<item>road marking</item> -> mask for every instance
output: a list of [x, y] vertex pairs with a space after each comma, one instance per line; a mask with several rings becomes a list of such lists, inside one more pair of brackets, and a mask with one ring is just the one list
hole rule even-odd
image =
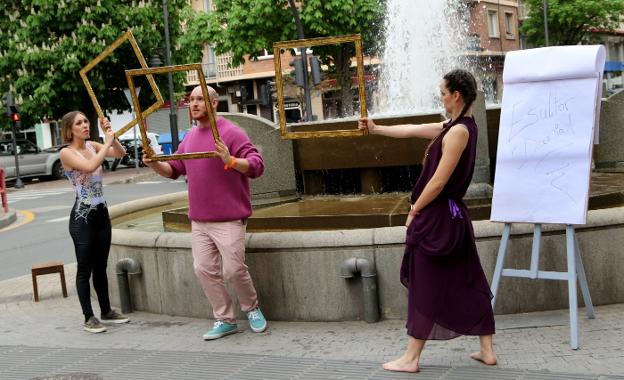
[[8, 195], [22, 195], [43, 194], [59, 194], [61, 193], [73, 191], [73, 189], [69, 188], [58, 188], [60, 189], [40, 190], [16, 190], [8, 192]]
[[52, 219], [45, 221], [45, 223], [54, 223], [58, 222], [67, 221], [69, 218], [69, 216], [65, 216], [63, 217]]
[[141, 181], [143, 182], [139, 182], [135, 183], [138, 185], [151, 184], [157, 184], [169, 182], [173, 182], [171, 181]]
[[29, 210], [35, 213], [38, 214], [56, 211], [61, 210], [70, 210], [74, 206], [68, 205], [52, 205], [50, 206], [46, 206], [34, 208], [32, 208]]
[[23, 200], [27, 200], [36, 199], [48, 196], [59, 195], [68, 193], [74, 191], [71, 189], [64, 189], [62, 190], [35, 191], [15, 192], [11, 192], [7, 194], [7, 199], [9, 204], [12, 203], [18, 202]]
[[31, 222], [35, 219], [35, 215], [33, 212], [25, 210], [16, 210], [16, 213], [22, 217], [23, 218], [22, 220], [19, 216], [17, 222], [0, 230], [0, 232], [3, 232], [11, 230], [22, 226]]

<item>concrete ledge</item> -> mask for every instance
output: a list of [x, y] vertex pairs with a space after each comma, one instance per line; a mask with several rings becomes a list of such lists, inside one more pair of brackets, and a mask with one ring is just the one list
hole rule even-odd
[[177, 202], [188, 200], [187, 190], [174, 193], [155, 196], [141, 199], [116, 205], [109, 207], [109, 214], [112, 221], [117, 218], [124, 216], [128, 214], [135, 213], [139, 211], [152, 209], [156, 207], [165, 207], [168, 205], [172, 205]]
[[[405, 227], [382, 228], [354, 230], [251, 233], [246, 236], [247, 262], [264, 311], [268, 318], [274, 320], [328, 321], [357, 320], [363, 315], [362, 290], [359, 279], [345, 280], [338, 276], [340, 264], [350, 257], [366, 258], [376, 266], [381, 317], [387, 319], [404, 319], [407, 311], [407, 292], [399, 282], [398, 275], [404, 251]], [[113, 229], [109, 276], [114, 277], [114, 262], [129, 256], [142, 264], [142, 275], [130, 277], [133, 305], [138, 310], [175, 315], [211, 318], [212, 311], [194, 274], [190, 233], [148, 232]], [[619, 274], [624, 262], [621, 248], [624, 244], [624, 207], [589, 211], [587, 224], [576, 228], [593, 302], [598, 305], [624, 302], [624, 278]], [[502, 278], [495, 313], [504, 314], [567, 308], [567, 286], [566, 282]], [[566, 271], [565, 225], [544, 225], [541, 249], [540, 270]], [[474, 225], [480, 259], [486, 275], [491, 279], [497, 256], [503, 224], [477, 220]], [[505, 268], [529, 269], [533, 224], [513, 224]], [[163, 208], [185, 199], [186, 191], [113, 206], [110, 211], [113, 222], [124, 219], [130, 213], [140, 213], [153, 208]], [[119, 298], [116, 282], [110, 281], [111, 298], [115, 304]]]
[[105, 185], [124, 184], [133, 183], [142, 181], [150, 179], [157, 177], [159, 177], [159, 175], [154, 172], [151, 171], [149, 172], [138, 174], [134, 174], [130, 177], [111, 180], [110, 182], [106, 181], [106, 177], [105, 180]]

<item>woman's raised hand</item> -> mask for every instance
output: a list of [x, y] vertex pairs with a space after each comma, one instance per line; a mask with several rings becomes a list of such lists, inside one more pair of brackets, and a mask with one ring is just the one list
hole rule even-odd
[[100, 118], [100, 122], [104, 131], [104, 139], [105, 145], [111, 145], [115, 138], [115, 134], [112, 130], [112, 128], [109, 120], [105, 118]]
[[359, 129], [368, 131], [369, 134], [374, 134], [375, 128], [377, 127], [373, 120], [367, 117], [364, 117], [359, 119], [358, 126]]

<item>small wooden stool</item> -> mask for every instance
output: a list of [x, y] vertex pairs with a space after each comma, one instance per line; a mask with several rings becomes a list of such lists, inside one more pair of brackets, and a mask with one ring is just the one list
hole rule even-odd
[[32, 274], [33, 289], [34, 295], [34, 301], [38, 303], [39, 299], [37, 281], [37, 276], [42, 275], [55, 273], [59, 273], [61, 282], [63, 297], [68, 297], [65, 279], [64, 268], [62, 261], [52, 261], [50, 262], [42, 263], [33, 265], [31, 270]]

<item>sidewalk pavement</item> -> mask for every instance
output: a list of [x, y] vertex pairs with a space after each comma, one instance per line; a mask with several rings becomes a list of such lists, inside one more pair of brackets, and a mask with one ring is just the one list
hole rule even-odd
[[31, 276], [25, 276], [0, 282], [0, 379], [7, 379], [330, 379], [624, 379], [624, 304], [596, 307], [596, 320], [580, 319], [580, 350], [569, 349], [568, 310], [497, 316], [497, 332], [494, 343], [500, 364], [494, 367], [487, 367], [468, 358], [469, 353], [478, 349], [478, 338], [462, 337], [449, 341], [428, 343], [421, 359], [422, 371], [418, 374], [400, 374], [383, 371], [378, 364], [397, 357], [404, 351], [406, 343], [404, 321], [386, 321], [370, 324], [363, 322], [270, 322], [267, 332], [258, 334], [251, 332], [246, 321], [238, 322], [243, 332], [214, 341], [203, 341], [201, 335], [212, 326], [210, 320], [135, 312], [130, 314], [132, 321], [126, 325], [112, 325], [105, 334], [89, 334], [81, 329], [82, 317], [74, 286], [76, 265], [70, 264], [65, 266], [70, 297], [62, 298], [58, 275], [39, 276], [40, 302], [33, 302]]

